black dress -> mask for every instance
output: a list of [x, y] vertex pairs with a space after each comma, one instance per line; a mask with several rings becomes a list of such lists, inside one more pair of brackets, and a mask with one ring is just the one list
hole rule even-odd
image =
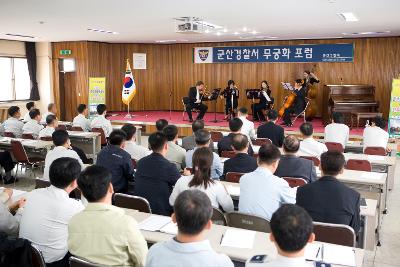
[[238, 106], [239, 90], [236, 88], [231, 89], [230, 87], [226, 87], [222, 92], [221, 94], [225, 99], [226, 103], [225, 104], [225, 113], [227, 116], [232, 108], [232, 95], [233, 97], [233, 110], [237, 109]]
[[265, 121], [265, 118], [263, 110], [266, 109], [270, 109], [270, 106], [274, 103], [274, 99], [275, 98], [271, 97], [271, 90], [269, 89], [266, 90], [266, 94], [269, 98], [270, 100], [267, 99], [265, 95], [265, 91], [262, 89], [261, 88], [259, 95], [260, 93], [260, 99], [259, 103], [253, 104], [252, 103], [253, 116], [253, 120], [256, 120]]

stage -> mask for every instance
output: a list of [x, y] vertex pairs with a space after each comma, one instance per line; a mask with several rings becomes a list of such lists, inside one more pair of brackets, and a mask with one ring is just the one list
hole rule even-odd
[[[187, 128], [187, 130], [180, 134], [184, 135], [191, 134], [191, 129], [190, 131], [191, 124], [188, 120], [187, 113], [183, 116], [182, 112], [176, 111], [168, 112], [170, 111], [145, 111], [131, 112], [132, 118], [126, 118], [127, 112], [116, 112], [109, 112], [108, 115], [109, 115], [108, 119], [115, 122], [120, 123], [124, 121], [130, 121], [140, 125], [149, 126], [152, 130], [157, 119], [164, 119], [168, 120], [170, 124], [173, 124], [180, 128]], [[219, 122], [214, 122], [214, 113], [207, 112], [204, 118], [206, 128], [224, 131], [229, 131], [228, 122], [224, 120], [224, 113], [217, 113], [216, 117]], [[315, 133], [324, 133], [324, 126], [320, 118], [316, 118], [311, 121], [313, 125]], [[297, 119], [292, 127], [286, 127], [284, 131], [299, 131], [299, 127], [303, 122], [303, 118], [301, 117]], [[364, 127], [354, 128], [350, 130], [350, 135], [362, 135]], [[262, 123], [258, 122], [254, 123], [256, 128]], [[197, 114], [193, 112], [193, 118], [196, 118]], [[247, 117], [251, 119], [251, 115]]]

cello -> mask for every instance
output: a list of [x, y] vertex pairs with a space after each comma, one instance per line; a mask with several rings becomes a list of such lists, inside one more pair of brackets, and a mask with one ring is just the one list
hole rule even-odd
[[285, 97], [283, 104], [278, 113], [279, 115], [279, 117], [283, 117], [285, 110], [292, 106], [292, 105], [297, 97], [295, 93], [291, 91], [290, 94]]

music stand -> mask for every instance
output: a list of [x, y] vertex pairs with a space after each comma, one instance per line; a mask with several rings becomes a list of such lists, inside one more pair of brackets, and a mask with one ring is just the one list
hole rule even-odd
[[246, 98], [250, 100], [252, 100], [253, 106], [252, 104], [252, 109], [253, 119], [255, 115], [254, 104], [254, 100], [256, 99], [260, 99], [260, 89], [248, 89], [244, 90], [246, 91]]
[[216, 103], [217, 105], [217, 100], [220, 94], [221, 88], [216, 88], [212, 90], [211, 95], [209, 99], [209, 100], [214, 102], [214, 120], [210, 121], [211, 122], [217, 123], [222, 121], [218, 120], [217, 119], [217, 115], [216, 108], [217, 110]]

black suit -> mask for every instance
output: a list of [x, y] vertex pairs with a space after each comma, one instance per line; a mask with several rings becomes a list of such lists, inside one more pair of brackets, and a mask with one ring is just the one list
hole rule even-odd
[[149, 201], [152, 213], [161, 215], [170, 216], [173, 211], [172, 207], [169, 204], [169, 197], [172, 192], [172, 188], [180, 177], [181, 176], [175, 165], [169, 161], [159, 153], [153, 153], [139, 160], [137, 164], [137, 171], [135, 175], [135, 185], [134, 194], [138, 196], [146, 198]]
[[359, 232], [360, 226], [360, 194], [354, 190], [348, 187], [339, 181], [335, 177], [325, 176], [313, 183], [302, 186], [297, 189], [296, 204], [306, 209], [315, 222], [319, 222], [339, 224], [349, 225], [353, 228], [356, 234]]
[[285, 110], [283, 117], [284, 122], [288, 125], [289, 124], [291, 124], [291, 120], [290, 115], [293, 114], [297, 115], [299, 114], [305, 109], [306, 103], [305, 96], [306, 98], [306, 90], [303, 86], [302, 88], [298, 90], [294, 90], [294, 92], [296, 95], [295, 101], [294, 102], [291, 107], [290, 107], [286, 109]]
[[[186, 111], [188, 114], [190, 120], [193, 120], [191, 110], [194, 108], [198, 109], [200, 112], [197, 117], [196, 120], [202, 120], [208, 108], [205, 104], [200, 103], [196, 103], [197, 99], [196, 98], [197, 94], [197, 90], [196, 87], [192, 87], [189, 89], [189, 93], [188, 95], [189, 99], [189, 103], [186, 104]], [[202, 94], [199, 93], [199, 96], [201, 100]]]
[[[232, 146], [232, 139], [235, 134], [234, 133], [230, 133], [228, 136], [224, 136], [218, 143], [217, 147], [219, 156], [221, 156], [223, 150], [224, 151], [233, 151]], [[248, 153], [251, 157], [254, 153], [254, 152], [251, 145], [249, 143], [248, 151]]]
[[259, 126], [257, 130], [257, 138], [269, 138], [275, 146], [280, 147], [282, 147], [284, 138], [284, 131], [283, 127], [280, 126], [271, 121]]
[[223, 176], [224, 176], [229, 172], [235, 172], [246, 173], [253, 172], [258, 167], [257, 162], [255, 158], [245, 153], [237, 153], [234, 158], [229, 159], [224, 162], [224, 167]]
[[282, 155], [277, 169], [274, 174], [279, 177], [289, 177], [302, 178], [309, 183], [316, 181], [317, 176], [313, 161], [301, 158], [294, 155]]

